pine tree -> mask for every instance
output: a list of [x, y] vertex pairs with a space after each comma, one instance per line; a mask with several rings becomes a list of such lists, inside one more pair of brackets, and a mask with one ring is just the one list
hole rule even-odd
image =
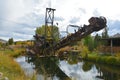
[[13, 37], [12, 39], [11, 37], [8, 41], [8, 44], [11, 45], [14, 43]]

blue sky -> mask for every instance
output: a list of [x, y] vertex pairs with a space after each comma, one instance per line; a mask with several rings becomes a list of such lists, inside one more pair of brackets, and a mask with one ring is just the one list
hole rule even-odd
[[[55, 14], [55, 20], [54, 24], [59, 23], [60, 32], [61, 31], [66, 30], [67, 25], [72, 24], [79, 25], [88, 24], [88, 19], [93, 16], [104, 16], [106, 17], [108, 22], [107, 23], [109, 31], [108, 31], [110, 35], [112, 35], [120, 32], [120, 13], [119, 6], [120, 8], [119, 1], [120, 0], [0, 0], [0, 38], [7, 40], [12, 37], [15, 39], [13, 40], [25, 40], [32, 39], [33, 36], [35, 31], [36, 27], [40, 26], [44, 24], [45, 10], [46, 7], [51, 7], [56, 9]], [[102, 31], [97, 32], [100, 34]], [[92, 34], [97, 34], [95, 33], [94, 33]]]

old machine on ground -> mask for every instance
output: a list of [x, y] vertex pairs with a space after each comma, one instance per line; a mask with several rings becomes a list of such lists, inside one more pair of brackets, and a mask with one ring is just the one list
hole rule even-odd
[[[55, 55], [55, 52], [61, 48], [66, 46], [70, 44], [72, 42], [78, 41], [90, 34], [95, 31], [98, 31], [106, 27], [106, 22], [107, 24], [106, 18], [101, 16], [99, 17], [92, 17], [88, 20], [89, 24], [90, 25], [83, 25], [81, 28], [80, 26], [77, 32], [76, 30], [76, 32], [72, 34], [67, 36], [67, 37], [60, 39], [59, 42], [55, 43], [57, 42], [54, 42], [53, 30], [54, 14], [55, 9], [50, 8], [46, 8], [45, 21], [45, 34], [44, 36], [37, 34], [34, 35], [35, 41], [34, 40], [34, 44], [33, 46], [29, 48], [28, 52], [30, 52], [28, 53], [32, 55], [47, 56], [51, 56]], [[52, 28], [49, 28], [50, 27]]]

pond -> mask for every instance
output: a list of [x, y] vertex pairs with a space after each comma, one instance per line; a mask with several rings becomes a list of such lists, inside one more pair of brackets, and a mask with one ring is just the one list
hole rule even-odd
[[108, 66], [102, 64], [98, 64], [90, 62], [83, 61], [74, 57], [70, 57], [66, 59], [62, 59], [62, 60], [56, 57], [28, 57], [30, 58], [23, 56], [20, 57], [15, 60], [21, 65], [21, 66], [27, 76], [33, 76], [31, 75], [35, 74], [37, 78], [37, 80], [120, 80], [120, 68], [116, 67]]

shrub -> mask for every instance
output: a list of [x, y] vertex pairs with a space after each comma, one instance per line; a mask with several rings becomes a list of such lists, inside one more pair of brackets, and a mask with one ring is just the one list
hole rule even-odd
[[116, 53], [115, 56], [120, 58], [120, 52], [118, 53]]
[[102, 56], [98, 55], [100, 56], [96, 55], [93, 55], [89, 54], [87, 59], [86, 60], [95, 62], [103, 64], [113, 65], [120, 66], [120, 58], [119, 57], [111, 56]]
[[117, 66], [120, 66], [120, 58], [117, 58], [116, 63]]
[[117, 64], [116, 61], [117, 61], [115, 57], [111, 56], [109, 56], [108, 58], [107, 56], [106, 63], [109, 64], [113, 64], [111, 65]]
[[101, 56], [101, 63], [106, 63], [107, 56], [103, 56], [102, 58]]
[[96, 60], [96, 62], [101, 63], [106, 63], [106, 61], [107, 57], [105, 56], [98, 56]]
[[102, 63], [101, 62], [101, 60], [102, 58], [98, 56], [97, 58], [96, 56], [96, 62]]
[[96, 61], [96, 56], [88, 56], [87, 60], [92, 61]]
[[87, 58], [89, 53], [90, 53], [87, 47], [83, 46], [81, 53], [83, 54], [81, 54], [82, 58]]

